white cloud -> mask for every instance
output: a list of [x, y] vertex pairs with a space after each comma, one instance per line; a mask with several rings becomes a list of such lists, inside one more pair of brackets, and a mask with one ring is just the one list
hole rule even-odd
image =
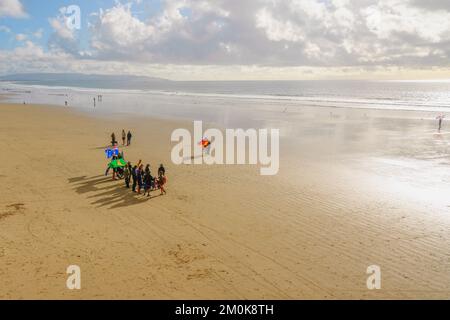
[[421, 8], [410, 6], [407, 2], [401, 1], [387, 1], [385, 0], [362, 10], [368, 29], [375, 34], [381, 39], [388, 39], [398, 34], [403, 33], [408, 34], [433, 43], [438, 43], [444, 39], [450, 39], [450, 12], [442, 10], [436, 11], [428, 11]]
[[137, 46], [137, 49], [142, 50], [141, 46], [144, 41], [149, 40], [157, 34], [155, 29], [151, 26], [149, 26], [132, 15], [130, 5], [123, 5], [119, 3], [118, 5], [104, 11], [102, 9], [99, 13], [97, 23], [91, 26], [91, 30], [93, 31], [92, 46], [94, 49], [102, 51], [113, 50], [129, 52], [130, 47]]
[[358, 79], [363, 75], [368, 78], [385, 79], [393, 78], [400, 79], [417, 79], [426, 77], [433, 78], [447, 78], [450, 73], [450, 67], [435, 69], [419, 69], [396, 67], [268, 67], [253, 65], [232, 65], [228, 66], [206, 65], [184, 65], [135, 63], [115, 61], [101, 61], [86, 59], [79, 59], [71, 55], [58, 50], [47, 51], [31, 41], [25, 41], [21, 46], [11, 51], [0, 50], [0, 74], [9, 74], [21, 72], [77, 72], [82, 73], [147, 75], [177, 80], [213, 80], [222, 79], [226, 80], [237, 79], [259, 80], [270, 79], [280, 79], [284, 80], [291, 79]]
[[27, 39], [27, 35], [20, 33], [21, 34], [17, 34], [15, 38], [17, 41], [23, 41]]
[[74, 29], [69, 29], [66, 22], [66, 18], [64, 16], [60, 15], [60, 16], [52, 18], [48, 20], [50, 24], [54, 31], [60, 38], [68, 40], [72, 40], [75, 38], [74, 33]]
[[257, 12], [256, 17], [256, 27], [264, 30], [268, 39], [272, 41], [283, 41], [283, 40], [292, 42], [305, 41], [305, 36], [303, 35], [302, 28], [288, 20], [276, 19], [272, 14], [266, 7]]
[[0, 17], [5, 16], [5, 17], [22, 18], [27, 16], [27, 15], [22, 4], [19, 0], [0, 0]]
[[[432, 5], [427, 0], [263, 0], [241, 1], [217, 0], [163, 0], [160, 11], [144, 18], [141, 10], [138, 16], [133, 9], [139, 1], [129, 0], [129, 3], [115, 2], [112, 7], [85, 15], [90, 17], [89, 29], [85, 30], [90, 38], [89, 46], [78, 44], [78, 33], [68, 28], [63, 14], [48, 20], [54, 31], [50, 37], [48, 45], [38, 60], [40, 66], [79, 71], [84, 68], [95, 70], [118, 70], [122, 73], [139, 73], [152, 72], [165, 77], [194, 78], [209, 77], [208, 72], [227, 78], [233, 73], [264, 79], [264, 71], [276, 78], [299, 75], [310, 77], [317, 76], [318, 72], [334, 71], [333, 75], [346, 74], [343, 70], [357, 70], [354, 74], [361, 74], [362, 70], [413, 70], [438, 68], [448, 70], [450, 55], [450, 8], [445, 0], [438, 0]], [[20, 67], [32, 62], [26, 58], [23, 63], [17, 62]], [[36, 39], [43, 33], [32, 34]]]

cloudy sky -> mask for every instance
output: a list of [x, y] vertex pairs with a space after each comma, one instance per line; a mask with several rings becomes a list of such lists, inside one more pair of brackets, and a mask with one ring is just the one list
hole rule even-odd
[[27, 72], [71, 72], [144, 75], [184, 80], [235, 79], [359, 79], [423, 79], [450, 78], [450, 0], [141, 0], [84, 0], [76, 1], [0, 0], [0, 74]]

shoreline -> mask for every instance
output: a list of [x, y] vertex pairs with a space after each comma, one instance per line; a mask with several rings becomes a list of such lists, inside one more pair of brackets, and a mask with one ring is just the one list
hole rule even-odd
[[[13, 86], [35, 89], [35, 91], [47, 92], [49, 96], [51, 91], [60, 92], [70, 92], [74, 95], [84, 95], [89, 93], [94, 95], [100, 93], [107, 95], [123, 95], [140, 96], [143, 100], [153, 97], [172, 99], [196, 99], [200, 102], [208, 103], [212, 101], [227, 101], [228, 103], [244, 105], [268, 105], [276, 106], [280, 104], [286, 104], [290, 107], [297, 108], [318, 108], [345, 109], [384, 111], [403, 111], [427, 113], [441, 113], [450, 115], [450, 104], [437, 104], [429, 105], [415, 101], [391, 100], [387, 98], [380, 98], [346, 97], [342, 98], [336, 97], [332, 99], [321, 99], [314, 96], [303, 96], [275, 94], [276, 95], [254, 94], [244, 94], [204, 92], [174, 91], [168, 91], [164, 89], [148, 90], [150, 89], [124, 89], [102, 88], [92, 88], [64, 86], [32, 85], [20, 84], [12, 83]], [[42, 103], [37, 103], [45, 105], [53, 104], [50, 99], [44, 99]], [[88, 109], [87, 104], [80, 104], [76, 107]], [[11, 100], [10, 103], [20, 103]], [[36, 104], [36, 100], [29, 103]], [[55, 102], [54, 105], [63, 105]], [[32, 94], [32, 91], [26, 93]]]

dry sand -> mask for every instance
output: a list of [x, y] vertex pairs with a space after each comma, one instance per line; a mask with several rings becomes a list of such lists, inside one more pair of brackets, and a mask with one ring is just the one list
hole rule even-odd
[[[125, 298], [150, 299], [281, 299], [450, 298], [450, 202], [434, 208], [427, 200], [407, 201], [406, 197], [385, 187], [387, 179], [368, 170], [352, 170], [342, 161], [326, 158], [288, 156], [290, 148], [282, 146], [280, 174], [273, 177], [261, 177], [257, 168], [250, 166], [173, 166], [170, 161], [170, 132], [180, 126], [191, 128], [191, 123], [144, 118], [122, 117], [100, 118], [56, 107], [2, 104], [0, 108], [0, 148], [2, 155], [0, 170], [0, 298], [65, 299]], [[123, 184], [103, 175], [106, 163], [103, 151], [113, 130], [118, 137], [122, 128], [134, 130], [133, 145], [124, 149], [126, 158], [134, 162], [140, 159], [151, 164], [154, 172], [161, 161], [168, 170], [168, 194], [160, 197], [156, 191], [151, 198], [139, 197], [126, 190]], [[366, 288], [366, 267], [373, 264], [380, 265], [382, 272], [382, 289], [371, 291]], [[70, 265], [81, 266], [82, 289], [71, 291], [66, 288], [66, 268]], [[410, 186], [416, 190], [423, 186]]]

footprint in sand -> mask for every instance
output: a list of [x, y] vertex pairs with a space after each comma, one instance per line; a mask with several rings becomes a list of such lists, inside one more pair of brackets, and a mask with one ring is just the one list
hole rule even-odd
[[5, 218], [9, 216], [15, 215], [15, 214], [20, 212], [24, 210], [24, 206], [26, 206], [22, 203], [14, 203], [6, 206], [6, 210], [2, 213], [0, 213], [0, 220]]
[[177, 244], [177, 248], [175, 250], [171, 250], [167, 253], [171, 256], [175, 258], [175, 262], [179, 265], [188, 264], [194, 261], [199, 260], [205, 258], [205, 257], [201, 252], [200, 250], [194, 248], [190, 245], [183, 245]]
[[187, 275], [186, 279], [189, 280], [198, 279], [202, 279], [210, 277], [213, 275], [213, 269], [211, 268], [208, 268], [204, 269], [200, 269], [194, 270], [196, 271], [192, 273]]

